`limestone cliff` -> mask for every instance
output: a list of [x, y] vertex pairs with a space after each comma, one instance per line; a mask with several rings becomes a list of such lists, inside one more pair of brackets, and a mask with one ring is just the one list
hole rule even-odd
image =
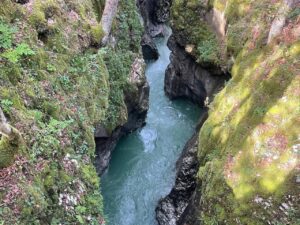
[[[278, 1], [266, 0], [259, 1], [245, 0], [218, 0], [212, 1], [174, 0], [171, 9], [171, 25], [174, 33], [173, 42], [179, 47], [202, 69], [215, 76], [230, 73], [232, 78], [221, 92], [216, 95], [209, 107], [209, 116], [200, 131], [198, 149], [199, 169], [197, 175], [197, 187], [190, 197], [189, 202], [182, 214], [168, 217], [168, 207], [159, 219], [159, 224], [174, 224], [170, 222], [175, 219], [175, 224], [208, 224], [299, 224], [299, 204], [299, 129], [300, 125], [299, 116], [300, 82], [299, 78], [300, 58], [300, 18], [299, 1], [285, 0]], [[187, 78], [180, 81], [180, 74], [177, 84], [185, 86], [188, 91], [195, 90], [204, 93], [203, 84], [187, 85]], [[171, 76], [174, 81], [177, 73], [171, 75], [167, 73], [167, 77]], [[196, 73], [190, 73], [184, 77], [193, 77]], [[167, 198], [172, 197], [172, 193]]]
[[[126, 132], [142, 124], [147, 110], [147, 83], [144, 76], [139, 44], [142, 30], [134, 0], [118, 4], [116, 16], [113, 20], [107, 48], [103, 48], [101, 42], [108, 30], [103, 31], [100, 21], [105, 1], [101, 0], [13, 0], [3, 0], [0, 4], [0, 106], [8, 122], [22, 137], [22, 145], [15, 145], [1, 129], [0, 162], [5, 168], [0, 168], [0, 224], [105, 224], [102, 199], [100, 192], [99, 179], [94, 166], [96, 145], [93, 137], [99, 135], [100, 126], [109, 138], [117, 128], [127, 124]], [[6, 160], [7, 152], [11, 156]], [[140, 121], [133, 126], [135, 120]]]

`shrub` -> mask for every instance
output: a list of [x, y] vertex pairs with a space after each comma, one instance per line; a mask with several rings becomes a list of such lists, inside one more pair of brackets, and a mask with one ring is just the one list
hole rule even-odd
[[5, 113], [9, 113], [11, 110], [12, 105], [13, 107], [13, 103], [12, 101], [8, 99], [5, 99], [1, 101], [1, 107]]
[[6, 24], [0, 21], [0, 48], [7, 49], [12, 47], [12, 36], [16, 31], [16, 29], [12, 28]]
[[29, 56], [34, 55], [35, 52], [26, 44], [24, 43], [20, 43], [16, 48], [12, 49], [11, 49], [7, 51], [2, 54], [2, 57], [6, 58], [7, 60], [13, 63], [17, 63], [23, 55], [24, 56]]

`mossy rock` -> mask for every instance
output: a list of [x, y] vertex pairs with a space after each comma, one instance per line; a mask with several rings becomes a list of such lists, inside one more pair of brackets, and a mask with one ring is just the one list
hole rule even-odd
[[20, 133], [15, 128], [11, 127], [11, 133], [9, 137], [2, 135], [0, 142], [0, 169], [3, 168], [7, 167], [13, 163], [14, 161], [15, 155], [19, 152], [17, 151], [21, 151], [24, 146], [24, 144]]

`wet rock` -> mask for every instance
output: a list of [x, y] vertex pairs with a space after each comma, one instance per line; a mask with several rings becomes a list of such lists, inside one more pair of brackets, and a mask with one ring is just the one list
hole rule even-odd
[[157, 23], [166, 23], [168, 20], [170, 16], [170, 9], [172, 2], [171, 0], [157, 0], [156, 2], [155, 15], [155, 19]]
[[170, 14], [170, 12], [171, 0], [138, 0], [137, 2], [137, 6], [139, 9], [144, 22], [145, 31], [152, 37], [165, 36], [166, 34], [166, 29], [165, 22], [167, 22], [169, 18]]
[[144, 72], [145, 64], [143, 59], [136, 58], [132, 65], [131, 73], [129, 78], [129, 82], [133, 85], [133, 88], [128, 89], [124, 94], [124, 99], [127, 107], [128, 119], [126, 123], [116, 128], [110, 133], [106, 130], [104, 126], [100, 125], [97, 126], [94, 133], [96, 145], [96, 157], [95, 164], [98, 174], [102, 175], [106, 168], [108, 167], [112, 152], [120, 138], [125, 135], [145, 125], [145, 121], [147, 113], [149, 106], [149, 91], [150, 89]]
[[[179, 37], [173, 34], [168, 41], [168, 45], [171, 51], [170, 63], [166, 71], [165, 80], [165, 91], [168, 97], [172, 99], [183, 97], [189, 99], [198, 104], [203, 106], [212, 101], [214, 95], [223, 88], [225, 81], [229, 79], [229, 75], [222, 72], [219, 68], [213, 67], [203, 67], [203, 65], [199, 65], [180, 43]], [[175, 184], [169, 195], [161, 199], [156, 210], [157, 219], [160, 225], [174, 224], [175, 225], [183, 225], [187, 224], [198, 225], [197, 216], [197, 202], [200, 198], [200, 194], [196, 189], [197, 185], [196, 176], [198, 170], [199, 164], [197, 157], [198, 141], [198, 133], [196, 133], [186, 145], [180, 158], [177, 163], [177, 172]], [[200, 118], [197, 129], [199, 131], [208, 115], [207, 112]]]
[[157, 60], [159, 56], [158, 50], [150, 35], [149, 34], [145, 33], [142, 38], [141, 42], [143, 57], [146, 60]]
[[213, 68], [208, 69], [203, 67], [196, 63], [194, 58], [186, 52], [186, 50], [178, 44], [176, 39], [173, 34], [168, 41], [168, 45], [171, 51], [170, 61], [171, 61], [166, 71], [165, 80], [165, 91], [168, 97], [172, 99], [183, 97], [187, 98], [198, 104], [203, 105], [206, 98], [212, 99], [213, 95], [219, 91], [223, 87], [224, 83], [230, 76], [226, 74], [220, 74], [219, 70], [214, 71]]
[[[176, 164], [177, 171], [175, 184], [169, 195], [159, 201], [159, 203], [156, 209], [156, 216], [157, 220], [160, 225], [177, 225], [185, 211], [188, 207], [191, 202], [191, 198], [195, 193], [197, 183], [196, 182], [196, 176], [199, 166], [199, 162], [197, 158], [198, 140], [198, 131], [193, 136], [187, 143], [185, 146], [181, 156], [178, 160]], [[199, 121], [197, 126], [198, 130], [199, 130], [207, 118], [208, 116], [207, 110], [201, 117]]]
[[[110, 134], [106, 136], [103, 136], [95, 137], [96, 149], [96, 158], [94, 163], [96, 168], [99, 175], [102, 175], [107, 167], [108, 167], [111, 156], [112, 151], [115, 147], [117, 143], [117, 142], [122, 136], [122, 128], [118, 127]], [[102, 129], [106, 129], [103, 127], [99, 128]], [[96, 132], [99, 133], [97, 130], [96, 128]]]

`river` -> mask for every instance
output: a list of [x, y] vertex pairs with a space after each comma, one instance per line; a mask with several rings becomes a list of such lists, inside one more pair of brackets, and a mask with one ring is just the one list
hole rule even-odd
[[198, 107], [186, 100], [179, 100], [171, 101], [165, 96], [163, 88], [164, 84], [164, 74], [169, 62], [169, 58], [170, 52], [167, 46], [167, 38], [155, 39], [160, 55], [157, 61], [147, 63], [146, 74], [150, 87], [150, 106], [146, 122], [146, 126], [128, 135], [120, 140], [112, 154], [112, 158], [108, 169], [101, 179], [102, 194], [104, 198], [105, 212], [108, 219], [108, 225], [156, 225], [155, 214], [155, 208], [160, 198], [169, 193], [175, 181], [175, 164], [186, 142], [192, 135], [195, 129], [195, 126], [202, 110]]

